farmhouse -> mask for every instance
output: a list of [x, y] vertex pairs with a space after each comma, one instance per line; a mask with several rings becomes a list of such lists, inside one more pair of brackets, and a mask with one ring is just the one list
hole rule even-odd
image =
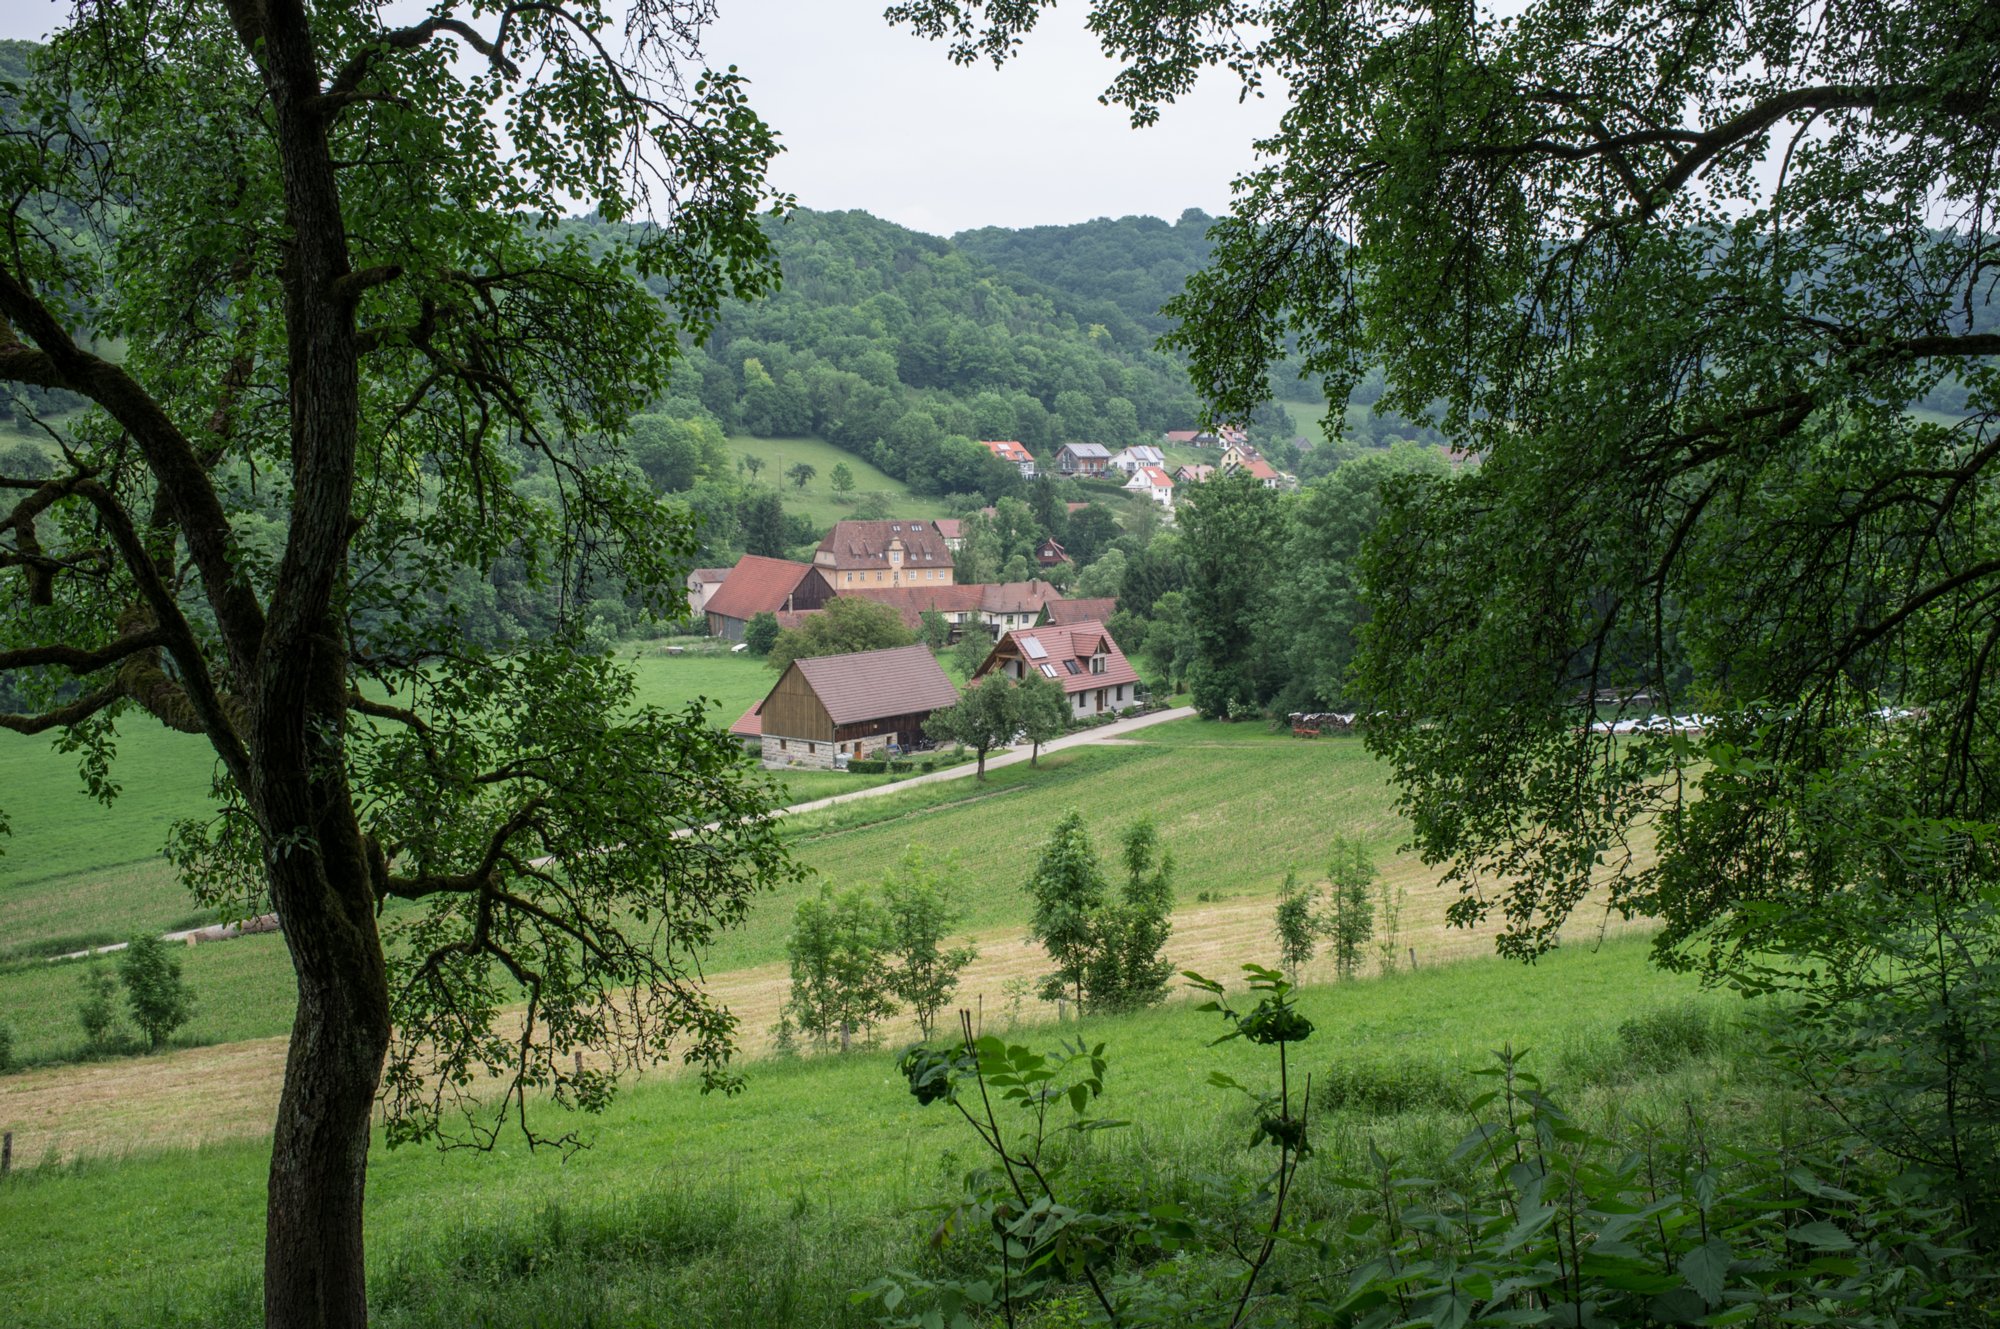
[[922, 738], [923, 723], [933, 711], [956, 704], [958, 693], [926, 646], [915, 645], [865, 652], [794, 660], [762, 702], [731, 726], [731, 733], [760, 740], [762, 764], [768, 768], [804, 767], [830, 769], [853, 757], [865, 756], [893, 745], [909, 745]]
[[1181, 466], [1174, 474], [1174, 478], [1178, 484], [1203, 483], [1214, 477], [1216, 470], [1215, 465], [1203, 463], [1188, 463]]
[[1104, 474], [1109, 465], [1111, 453], [1104, 446], [1092, 443], [1068, 443], [1059, 448], [1055, 456], [1056, 469], [1063, 475], [1095, 476]]
[[1038, 567], [1049, 568], [1072, 561], [1062, 544], [1052, 536], [1044, 538], [1036, 547], [1035, 554]]
[[962, 548], [964, 541], [963, 520], [959, 518], [941, 518], [933, 520], [932, 524], [938, 531], [948, 550], [955, 554]]
[[855, 588], [953, 584], [952, 554], [935, 522], [902, 520], [872, 521], [845, 520], [837, 522], [815, 551], [813, 563], [836, 593]]
[[982, 441], [980, 445], [992, 452], [995, 457], [1016, 467], [1022, 479], [1034, 479], [1036, 474], [1036, 463], [1031, 453], [1019, 441]]
[[1047, 626], [1004, 633], [985, 662], [973, 673], [973, 681], [997, 671], [1011, 678], [1021, 678], [1031, 669], [1060, 684], [1067, 697], [1071, 716], [1080, 718], [1137, 707], [1138, 675], [1103, 625], [1098, 622], [1082, 622], [1064, 626]]
[[825, 578], [811, 565], [746, 554], [707, 599], [704, 610], [710, 635], [741, 642], [750, 619], [761, 613], [793, 612], [820, 608], [833, 594]]
[[1086, 622], [1105, 622], [1116, 609], [1115, 597], [1056, 599], [1047, 601], [1037, 622], [1037, 626], [1048, 625], [1066, 626]]

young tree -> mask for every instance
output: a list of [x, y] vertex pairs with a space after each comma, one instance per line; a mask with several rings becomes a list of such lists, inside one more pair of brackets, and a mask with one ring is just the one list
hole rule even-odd
[[808, 463], [800, 462], [788, 468], [785, 474], [801, 492], [807, 485], [817, 474], [817, 468]]
[[952, 627], [944, 615], [936, 610], [926, 609], [921, 612], [919, 638], [935, 652], [942, 652], [950, 643]]
[[1081, 813], [1073, 809], [1064, 815], [1045, 843], [1025, 888], [1031, 899], [1030, 938], [1042, 945], [1057, 968], [1042, 979], [1039, 991], [1044, 1000], [1070, 997], [1082, 1013], [1091, 967], [1100, 960], [1101, 940], [1098, 917], [1105, 905], [1108, 888]]
[[1097, 938], [1087, 972], [1086, 989], [1092, 1010], [1133, 1010], [1156, 1004], [1165, 998], [1174, 970], [1162, 953], [1171, 932], [1173, 856], [1160, 847], [1156, 826], [1144, 817], [1125, 831], [1121, 854], [1128, 874], [1118, 902], [1098, 910], [1092, 922]]
[[970, 942], [951, 948], [945, 943], [964, 918], [964, 875], [955, 855], [932, 867], [917, 846], [911, 845], [880, 887], [886, 916], [885, 947], [890, 964], [888, 989], [917, 1018], [922, 1039], [930, 1039], [938, 1013], [949, 1004], [958, 987], [962, 971], [977, 957], [977, 948]]
[[152, 1050], [158, 1050], [192, 1015], [193, 994], [183, 979], [181, 962], [169, 952], [168, 945], [153, 934], [138, 934], [118, 956], [117, 966], [133, 1019]]
[[957, 642], [951, 648], [953, 660], [962, 676], [969, 680], [993, 651], [994, 641], [982, 624], [974, 622], [968, 624]]
[[[16, 92], [0, 175], [0, 381], [61, 389], [86, 401], [51, 477], [0, 476], [0, 668], [25, 702], [0, 727], [63, 734], [84, 751], [86, 778], [107, 797], [114, 728], [144, 717], [204, 738], [217, 756], [218, 813], [174, 832], [177, 867], [209, 899], [279, 912], [298, 996], [272, 1143], [263, 1288], [267, 1324], [332, 1329], [366, 1322], [362, 1197], [378, 1088], [395, 1142], [452, 1130], [486, 1141], [534, 1091], [560, 1105], [603, 1106], [610, 1081], [567, 1069], [581, 1044], [657, 1056], [671, 1035], [720, 1081], [733, 1024], [688, 978], [693, 955], [788, 868], [757, 785], [698, 711], [672, 717], [634, 704], [626, 673], [584, 652], [578, 610], [592, 595], [629, 595], [653, 618], [676, 613], [693, 532], [616, 453], [627, 420], [666, 391], [669, 360], [730, 295], [755, 295], [775, 278], [759, 219], [775, 138], [747, 107], [735, 73], [699, 74], [698, 6], [508, 8], [442, 0], [404, 18], [372, 5], [109, 1], [79, 7]], [[465, 636], [444, 587], [503, 559], [570, 593], [548, 637], [496, 656]], [[610, 222], [587, 238], [557, 223], [582, 209]], [[516, 483], [530, 466], [563, 475], [560, 487]]]
[[83, 995], [77, 1009], [78, 1018], [86, 1037], [86, 1046], [93, 1050], [107, 1046], [117, 1021], [116, 997], [119, 983], [112, 973], [93, 963], [79, 976]]
[[759, 474], [766, 464], [765, 459], [755, 454], [746, 454], [741, 457], [739, 465], [746, 471], [751, 481], [755, 482]]
[[1327, 902], [1320, 929], [1327, 938], [1338, 978], [1345, 980], [1355, 977], [1364, 951], [1374, 935], [1373, 885], [1378, 874], [1364, 840], [1337, 835], [1332, 842], [1328, 871]]
[[844, 495], [852, 491], [856, 484], [853, 470], [844, 462], [838, 462], [832, 468], [829, 474], [831, 485], [836, 493]]
[[859, 652], [914, 644], [917, 637], [906, 628], [895, 608], [859, 597], [835, 597], [819, 612], [806, 616], [799, 627], [779, 631], [766, 655], [766, 663], [780, 674], [796, 659]]
[[1013, 685], [1004, 676], [994, 673], [967, 687], [956, 704], [933, 712], [925, 723], [925, 734], [935, 741], [955, 743], [975, 749], [977, 756], [976, 779], [983, 780], [987, 753], [993, 748], [1004, 746], [1011, 742], [1017, 730], [1016, 711], [1013, 700]]
[[1031, 765], [1038, 764], [1039, 748], [1043, 743], [1061, 735], [1069, 723], [1070, 706], [1066, 695], [1059, 684], [1035, 671], [1030, 671], [1012, 689], [1015, 730], [1032, 744]]
[[1302, 972], [1316, 955], [1319, 940], [1317, 891], [1299, 882], [1296, 872], [1288, 872], [1280, 888], [1274, 919], [1274, 930], [1279, 942], [1281, 963], [1296, 985]]
[[755, 614], [745, 625], [743, 640], [749, 652], [759, 656], [768, 656], [779, 636], [781, 630], [774, 614], [766, 611]]
[[785, 1011], [798, 1027], [822, 1045], [837, 1039], [844, 1052], [853, 1036], [894, 1012], [888, 954], [890, 939], [888, 917], [873, 896], [861, 886], [838, 891], [824, 883], [818, 892], [799, 900], [788, 945], [791, 985]]

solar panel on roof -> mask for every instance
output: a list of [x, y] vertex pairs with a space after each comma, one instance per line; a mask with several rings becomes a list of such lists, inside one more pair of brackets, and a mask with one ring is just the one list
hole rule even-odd
[[1037, 639], [1031, 637], [1021, 638], [1024, 651], [1030, 659], [1041, 660], [1047, 658], [1047, 651]]

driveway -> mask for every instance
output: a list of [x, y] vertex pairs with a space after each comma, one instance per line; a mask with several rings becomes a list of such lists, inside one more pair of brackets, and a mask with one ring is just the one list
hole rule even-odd
[[[1072, 734], [1043, 744], [1040, 751], [1045, 754], [1094, 743], [1115, 742], [1124, 736], [1156, 724], [1193, 717], [1197, 713], [1192, 707], [1179, 707], [1140, 716]], [[918, 775], [852, 792], [792, 805], [778, 810], [778, 815], [814, 811], [861, 799], [894, 793], [917, 785], [975, 776], [979, 767], [975, 761], [938, 771]], [[1029, 760], [1034, 753], [1031, 746], [989, 752], [986, 766], [989, 771]]]

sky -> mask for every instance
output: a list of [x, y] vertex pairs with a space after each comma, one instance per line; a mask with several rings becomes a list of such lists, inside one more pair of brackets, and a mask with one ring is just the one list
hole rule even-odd
[[[1117, 71], [1082, 25], [1084, 6], [1076, 1], [1045, 12], [1023, 51], [1004, 68], [953, 66], [944, 47], [890, 26], [881, 15], [889, 0], [717, 0], [720, 17], [706, 39], [708, 62], [718, 68], [733, 63], [751, 80], [751, 102], [787, 146], [771, 173], [774, 185], [815, 209], [861, 209], [917, 230], [943, 235], [984, 226], [1022, 227], [1146, 213], [1172, 221], [1191, 206], [1216, 215], [1228, 210], [1231, 180], [1255, 164], [1249, 144], [1274, 126], [1282, 109], [1273, 99], [1239, 104], [1232, 79], [1213, 74], [1151, 129], [1133, 130], [1124, 112], [1096, 101]], [[69, 5], [48, 0], [0, 0], [0, 37], [40, 39], [66, 15]]]

